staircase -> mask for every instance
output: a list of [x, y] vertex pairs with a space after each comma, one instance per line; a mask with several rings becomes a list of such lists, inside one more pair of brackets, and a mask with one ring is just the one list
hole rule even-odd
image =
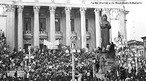
[[117, 65], [118, 60], [116, 59], [110, 58], [112, 57], [107, 58], [107, 54], [109, 53], [102, 53], [101, 59], [103, 57], [106, 61], [104, 69], [105, 69], [104, 73], [105, 72], [111, 69], [113, 65], [114, 66]]
[[104, 75], [106, 75], [104, 74], [112, 68], [112, 66], [113, 66], [117, 64], [117, 60], [112, 58], [107, 58], [107, 53], [102, 53], [101, 57], [99, 58], [102, 58], [103, 57], [106, 61], [104, 68], [104, 71], [102, 73], [101, 69], [97, 74], [96, 72], [96, 77], [101, 79], [105, 79]]
[[105, 67], [105, 72], [111, 69], [111, 67], [115, 65], [114, 59], [110, 58], [105, 59], [107, 60]]

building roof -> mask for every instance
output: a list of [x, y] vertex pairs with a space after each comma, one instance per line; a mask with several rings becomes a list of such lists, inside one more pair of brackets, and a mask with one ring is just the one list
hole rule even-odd
[[146, 36], [140, 38], [145, 39], [146, 39]]
[[5, 15], [0, 15], [0, 17], [8, 17]]
[[[109, 0], [111, 1], [107, 0], [102, 0], [104, 1], [99, 0], [95, 1], [97, 0], [0, 0], [0, 5], [4, 5], [8, 4], [13, 5], [17, 5], [32, 6], [50, 6], [65, 7], [76, 7], [74, 8], [78, 7], [93, 8], [116, 8], [123, 9], [123, 5], [121, 4], [108, 4], [108, 5], [105, 3], [113, 3], [112, 1], [118, 2], [115, 0]], [[120, 1], [126, 1], [124, 0], [117, 0]], [[100, 5], [99, 3], [100, 1]]]
[[135, 40], [131, 40], [126, 43], [129, 45], [143, 45], [143, 43], [144, 42]]

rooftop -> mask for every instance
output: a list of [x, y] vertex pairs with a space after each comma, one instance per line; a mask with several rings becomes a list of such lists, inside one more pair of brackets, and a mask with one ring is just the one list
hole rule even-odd
[[140, 38], [145, 39], [146, 39], [146, 36]]
[[131, 44], [138, 45], [143, 45], [143, 43], [144, 42], [135, 40], [131, 40], [127, 42], [128, 44], [129, 45], [133, 45]]

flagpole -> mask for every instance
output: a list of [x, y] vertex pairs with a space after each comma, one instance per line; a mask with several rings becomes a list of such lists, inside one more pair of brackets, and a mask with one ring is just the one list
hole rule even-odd
[[[71, 52], [72, 56], [72, 81], [75, 81], [75, 67], [74, 56], [73, 52]], [[74, 47], [73, 46], [73, 40], [71, 43], [71, 49], [72, 51]]]
[[[29, 65], [30, 67], [30, 61], [31, 63], [30, 56], [31, 50], [30, 49], [31, 47], [30, 46], [28, 47], [29, 53]], [[30, 69], [28, 66], [29, 69], [28, 69], [30, 72]]]
[[93, 70], [93, 81], [96, 81], [94, 80], [95, 78], [95, 66], [94, 62], [92, 66]]

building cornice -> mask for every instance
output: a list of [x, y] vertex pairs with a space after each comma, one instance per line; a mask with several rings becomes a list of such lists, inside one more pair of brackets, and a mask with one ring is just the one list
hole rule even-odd
[[57, 3], [43, 2], [38, 2], [40, 3], [36, 2], [14, 2], [16, 3], [12, 2], [6, 2], [2, 1], [1, 3], [0, 1], [0, 5], [18, 5], [31, 6], [50, 6], [63, 7], [80, 8], [78, 7], [92, 8], [101, 8], [106, 9], [104, 8], [118, 9], [123, 9], [123, 6], [122, 6], [115, 4], [108, 4], [110, 5], [104, 4], [76, 4], [62, 3]]
[[7, 17], [7, 15], [0, 15], [0, 17]]
[[140, 38], [145, 39], [146, 39], [146, 36]]

